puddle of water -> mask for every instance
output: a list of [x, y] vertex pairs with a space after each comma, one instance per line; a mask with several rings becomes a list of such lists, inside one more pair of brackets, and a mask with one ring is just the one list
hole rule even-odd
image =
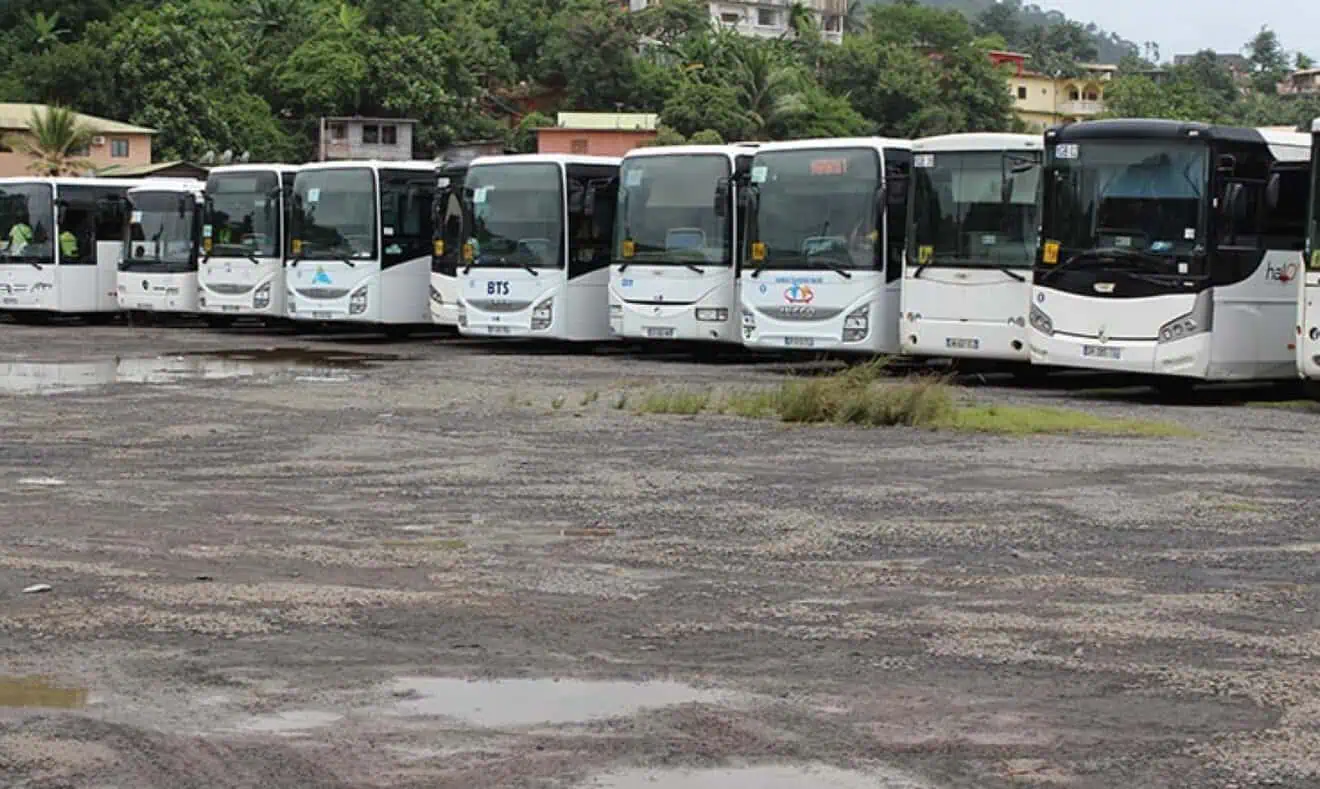
[[81, 688], [62, 688], [49, 683], [46, 679], [39, 677], [0, 677], [0, 708], [81, 708], [87, 704], [88, 690]]
[[[0, 392], [23, 395], [52, 394], [83, 391], [118, 383], [169, 385], [191, 380], [235, 379], [285, 371], [333, 371], [369, 368], [383, 362], [400, 360], [398, 355], [295, 348], [262, 349], [192, 352], [141, 358], [125, 358], [84, 362], [0, 362]], [[350, 380], [341, 374], [335, 380]]]
[[486, 727], [565, 723], [631, 715], [643, 709], [697, 702], [715, 702], [726, 695], [672, 682], [639, 683], [541, 679], [514, 679], [490, 681], [471, 681], [459, 679], [406, 677], [397, 680], [391, 689], [400, 699], [396, 706], [402, 714], [449, 717]]
[[299, 732], [331, 725], [343, 719], [342, 715], [320, 711], [309, 710], [305, 711], [290, 711], [254, 717], [243, 722], [234, 728], [247, 732], [257, 732], [278, 734]]
[[582, 785], [582, 789], [722, 789], [741, 786], [759, 789], [929, 789], [929, 784], [919, 783], [897, 772], [867, 773], [840, 770], [832, 767], [765, 766], [735, 769], [681, 770], [628, 770], [597, 777]]

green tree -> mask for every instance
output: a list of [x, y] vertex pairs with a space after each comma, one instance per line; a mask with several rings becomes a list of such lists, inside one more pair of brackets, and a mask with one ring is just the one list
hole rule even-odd
[[616, 105], [631, 106], [635, 81], [635, 60], [639, 39], [627, 16], [628, 12], [610, 0], [572, 0], [553, 18], [537, 64], [544, 74], [543, 83], [563, 90], [565, 103], [570, 107], [584, 109], [613, 109]]
[[696, 133], [703, 130], [713, 130], [726, 139], [746, 139], [755, 135], [755, 122], [741, 106], [737, 90], [730, 85], [689, 80], [684, 82], [665, 104], [661, 113], [661, 117], [666, 126], [684, 135]]
[[1277, 86], [1289, 73], [1289, 57], [1282, 47], [1275, 33], [1267, 27], [1262, 27], [1256, 36], [1245, 46], [1252, 69], [1252, 88], [1261, 94], [1274, 95], [1277, 91]]
[[43, 111], [33, 110], [30, 116], [28, 134], [12, 134], [4, 137], [3, 144], [10, 149], [31, 159], [28, 169], [35, 174], [55, 176], [80, 174], [92, 168], [84, 153], [96, 131], [82, 121], [74, 111], [56, 105]]
[[61, 42], [70, 32], [67, 27], [62, 27], [61, 14], [57, 11], [48, 15], [40, 11], [35, 11], [24, 18], [24, 33], [30, 41], [30, 46], [36, 51], [44, 51]]
[[723, 145], [725, 140], [719, 132], [712, 129], [704, 129], [693, 134], [688, 140], [688, 144], [699, 145]]

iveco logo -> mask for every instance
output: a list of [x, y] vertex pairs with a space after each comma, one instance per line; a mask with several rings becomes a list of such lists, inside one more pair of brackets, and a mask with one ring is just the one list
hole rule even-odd
[[1109, 282], [1097, 282], [1093, 284], [1094, 290], [1099, 293], [1106, 294], [1114, 293], [1115, 283]]
[[782, 315], [800, 317], [807, 317], [815, 314], [816, 308], [812, 306], [799, 304], [797, 305], [785, 305], [776, 310]]

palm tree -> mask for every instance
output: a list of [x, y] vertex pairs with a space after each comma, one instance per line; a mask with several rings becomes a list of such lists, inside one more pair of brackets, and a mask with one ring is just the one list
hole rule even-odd
[[42, 12], [38, 11], [25, 17], [23, 21], [27, 33], [37, 50], [44, 50], [54, 44], [59, 43], [64, 36], [69, 33], [69, 29], [60, 27], [60, 14], [56, 11], [48, 16]]
[[759, 41], [744, 39], [739, 47], [731, 81], [740, 98], [740, 104], [752, 119], [757, 135], [767, 135], [775, 125], [802, 111], [801, 95], [804, 75], [799, 67], [785, 58], [773, 48]]
[[81, 121], [77, 113], [67, 108], [53, 106], [45, 109], [45, 113], [33, 108], [27, 133], [9, 135], [2, 141], [5, 146], [32, 159], [28, 169], [35, 174], [54, 176], [75, 174], [91, 169], [92, 163], [85, 158], [84, 152], [90, 145], [96, 131]]

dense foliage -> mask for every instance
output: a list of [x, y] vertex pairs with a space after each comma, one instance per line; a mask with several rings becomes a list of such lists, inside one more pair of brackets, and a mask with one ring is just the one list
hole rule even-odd
[[[523, 151], [534, 146], [533, 128], [550, 123], [555, 110], [660, 112], [666, 140], [770, 139], [874, 133], [903, 136], [972, 130], [1009, 130], [1018, 126], [1003, 73], [990, 66], [987, 50], [1006, 46], [1032, 54], [1035, 69], [1064, 75], [1083, 63], [1122, 51], [1131, 69], [1141, 64], [1135, 44], [1013, 0], [934, 0], [934, 7], [907, 0], [849, 6], [843, 45], [827, 44], [804, 7], [791, 8], [791, 31], [778, 39], [749, 39], [712, 27], [704, 2], [672, 0], [632, 14], [610, 0], [7, 0], [0, 10], [0, 100], [58, 104], [159, 129], [156, 158], [203, 158], [210, 152], [246, 153], [254, 160], [301, 160], [312, 156], [319, 116], [362, 114], [412, 117], [420, 120], [415, 155], [426, 158], [457, 140], [500, 139]], [[1303, 105], [1273, 96], [1272, 81], [1291, 65], [1267, 31], [1261, 32], [1250, 93], [1227, 85], [1214, 62], [1180, 67], [1166, 85], [1138, 75], [1124, 76], [1111, 90], [1118, 113], [1291, 123]]]

